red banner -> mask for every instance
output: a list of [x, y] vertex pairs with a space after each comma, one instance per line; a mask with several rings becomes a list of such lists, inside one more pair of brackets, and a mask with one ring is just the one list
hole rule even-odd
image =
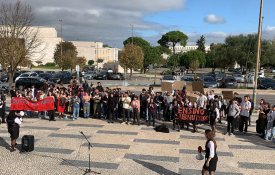
[[36, 111], [41, 111], [54, 110], [54, 99], [51, 97], [47, 97], [41, 100], [37, 101], [30, 101], [24, 98], [20, 97], [13, 97], [11, 101], [11, 105], [10, 110], [19, 110]]
[[209, 118], [208, 120], [207, 111], [205, 109], [193, 108], [183, 107], [179, 107], [178, 110], [177, 117], [176, 115], [177, 120], [179, 120], [185, 122], [192, 122], [194, 121], [198, 123], [204, 123], [208, 122]]

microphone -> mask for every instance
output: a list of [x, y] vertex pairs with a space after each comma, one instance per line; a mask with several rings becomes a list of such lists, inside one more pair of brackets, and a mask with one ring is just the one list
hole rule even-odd
[[81, 131], [80, 132], [81, 134], [85, 134]]

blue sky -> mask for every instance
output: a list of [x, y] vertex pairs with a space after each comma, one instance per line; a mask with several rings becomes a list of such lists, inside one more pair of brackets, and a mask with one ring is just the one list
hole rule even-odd
[[[258, 26], [258, 18], [259, 14], [260, 0], [186, 0], [183, 6], [179, 9], [149, 14], [144, 17], [144, 20], [161, 24], [167, 26], [167, 30], [180, 30], [186, 33], [192, 33], [196, 36], [202, 34], [217, 33], [221, 34], [231, 35], [243, 33], [250, 33], [257, 32]], [[268, 36], [268, 39], [272, 39], [275, 35], [272, 35], [272, 28], [275, 33], [274, 25], [275, 27], [275, 0], [265, 0], [264, 4], [263, 15], [264, 16], [263, 27], [264, 31], [266, 31], [268, 27], [271, 31], [269, 31], [271, 36]], [[146, 31], [144, 35], [147, 36]]]
[[[131, 25], [134, 25], [134, 35], [143, 37], [152, 44], [155, 45], [162, 35], [171, 30], [180, 30], [189, 36], [188, 44], [193, 45], [201, 35], [205, 35], [207, 44], [212, 43], [223, 42], [226, 37], [230, 35], [257, 33], [258, 20], [260, 0], [46, 0], [20, 0], [32, 6], [35, 16], [35, 20], [34, 25], [55, 27], [60, 35], [60, 24], [57, 20], [62, 19], [63, 23], [63, 36], [65, 40], [100, 41], [115, 47], [122, 47], [124, 40], [131, 36]], [[263, 30], [263, 36], [267, 39], [275, 39], [275, 0], [265, 0], [263, 13], [264, 17]], [[17, 0], [8, 0], [12, 2]]]

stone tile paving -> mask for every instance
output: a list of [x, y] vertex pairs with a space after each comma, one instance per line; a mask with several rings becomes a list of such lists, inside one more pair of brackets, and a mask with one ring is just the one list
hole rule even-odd
[[[86, 120], [82, 119], [75, 121], [63, 121], [49, 122], [45, 120], [41, 120], [25, 119], [24, 125], [20, 130], [19, 144], [22, 136], [26, 134], [32, 134], [40, 140], [35, 142], [35, 151], [21, 155], [18, 151], [10, 153], [8, 147], [10, 142], [5, 125], [0, 125], [0, 160], [3, 164], [0, 167], [0, 175], [21, 174], [31, 175], [42, 174], [66, 174], [71, 175], [80, 174], [84, 174], [84, 169], [88, 167], [88, 153], [87, 144], [78, 131], [82, 131], [87, 135], [94, 146], [91, 150], [92, 170], [103, 174], [128, 175], [145, 175], [163, 174], [167, 175], [188, 174], [199, 174], [204, 161], [199, 161], [195, 159], [197, 146], [206, 144], [202, 129], [199, 129], [200, 133], [192, 133], [183, 129], [179, 132], [163, 133], [156, 133], [152, 127], [140, 126], [124, 125], [116, 123], [110, 125], [106, 121], [90, 119]], [[255, 127], [249, 127], [250, 134], [244, 135], [239, 134], [233, 137], [225, 136], [217, 131], [217, 136], [218, 152], [219, 158], [217, 175], [251, 175], [257, 174], [266, 175], [275, 174], [275, 150], [274, 152], [275, 145], [270, 142], [266, 142], [258, 137], [255, 133]], [[224, 125], [219, 125], [219, 127], [227, 127]], [[257, 156], [253, 158], [253, 154]]]

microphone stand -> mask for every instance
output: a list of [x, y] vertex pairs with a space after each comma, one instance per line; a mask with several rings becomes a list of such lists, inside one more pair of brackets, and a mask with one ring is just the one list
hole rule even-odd
[[90, 149], [92, 146], [92, 145], [84, 133], [82, 131], [79, 133], [81, 133], [87, 142], [88, 144], [89, 158], [89, 168], [85, 170], [85, 174], [91, 173], [98, 174], [102, 174], [91, 170], [91, 156]]

